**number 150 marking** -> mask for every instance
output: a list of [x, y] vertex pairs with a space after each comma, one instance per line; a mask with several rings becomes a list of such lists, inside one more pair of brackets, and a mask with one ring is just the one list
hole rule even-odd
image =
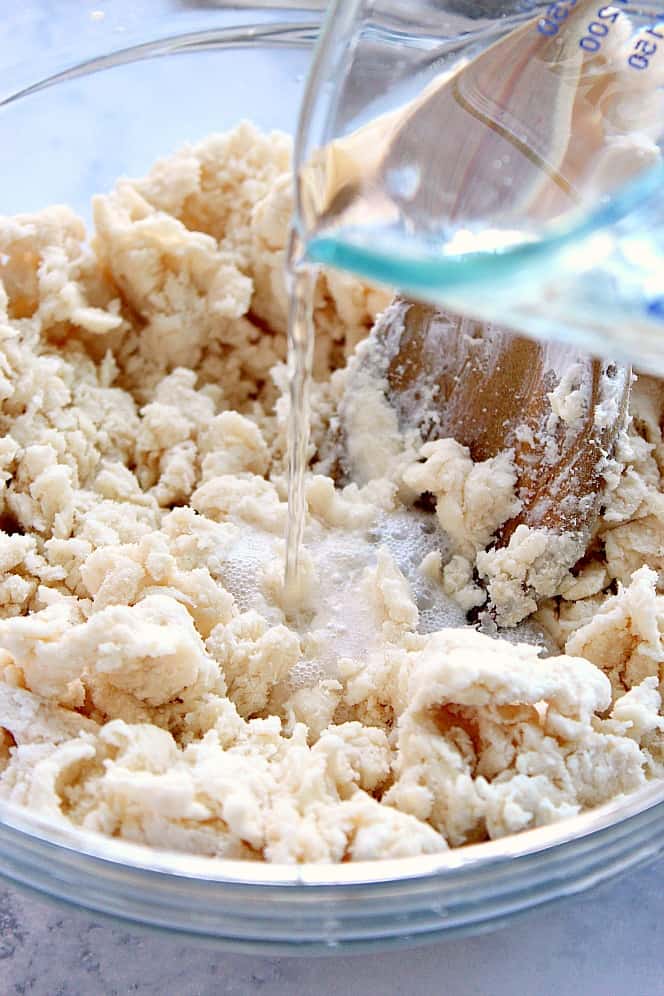
[[650, 60], [658, 51], [658, 42], [664, 41], [664, 25], [659, 24], [645, 30], [644, 34], [649, 36], [657, 41], [651, 41], [647, 38], [642, 36], [638, 38], [634, 45], [634, 49], [628, 60], [628, 64], [633, 68], [640, 71], [647, 70], [650, 64]]

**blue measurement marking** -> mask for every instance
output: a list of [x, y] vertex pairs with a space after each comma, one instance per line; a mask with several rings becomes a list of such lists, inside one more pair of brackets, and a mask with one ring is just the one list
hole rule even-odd
[[649, 302], [646, 310], [649, 315], [664, 320], [664, 296], [654, 299]]
[[[633, 50], [628, 59], [628, 63], [630, 67], [638, 71], [643, 71], [649, 68], [651, 58], [657, 53], [662, 41], [664, 41], [664, 24], [660, 22], [656, 22], [642, 33], [635, 41]], [[645, 34], [650, 37], [644, 37]]]
[[622, 12], [617, 4], [622, 4], [623, 10], [628, 4], [630, 0], [613, 0], [613, 2], [602, 6], [597, 9], [596, 18], [588, 23], [586, 27], [586, 33], [579, 41], [579, 47], [589, 53], [595, 53], [599, 51], [605, 39], [609, 34], [611, 26], [618, 20]]
[[544, 36], [553, 36], [558, 33], [563, 23], [566, 21], [574, 7], [576, 6], [577, 0], [558, 0], [549, 5], [544, 16], [538, 20], [537, 31]]
[[[586, 52], [592, 54], [599, 52], [612, 27], [632, 0], [612, 0], [612, 2], [604, 4], [597, 9], [595, 18], [586, 24], [586, 33], [578, 40], [579, 47]], [[628, 58], [628, 65], [634, 70], [643, 71], [648, 69], [652, 58], [658, 52], [664, 39], [664, 25], [659, 16], [652, 25], [635, 38], [633, 50]], [[553, 37], [558, 33], [577, 3], [577, 0], [557, 0], [548, 6], [545, 15], [537, 21], [537, 32], [547, 37]], [[533, 0], [522, 0], [521, 8], [526, 9]]]

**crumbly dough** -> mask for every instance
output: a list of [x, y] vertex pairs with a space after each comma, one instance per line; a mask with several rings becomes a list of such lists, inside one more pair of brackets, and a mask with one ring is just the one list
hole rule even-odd
[[[317, 337], [303, 598], [299, 616], [286, 612], [282, 582], [286, 517], [285, 246], [290, 215], [289, 140], [244, 125], [163, 159], [141, 180], [121, 180], [111, 194], [94, 199], [94, 235], [64, 206], [0, 222], [0, 796], [60, 823], [152, 845], [207, 855], [284, 862], [361, 860], [415, 855], [502, 836], [579, 812], [663, 775], [664, 596], [657, 593], [664, 564], [662, 389], [643, 378], [635, 388], [630, 427], [619, 447], [606, 509], [581, 569], [559, 572], [541, 535], [518, 529], [501, 554], [484, 550], [496, 529], [519, 508], [509, 453], [479, 465], [451, 438], [429, 443], [419, 452], [402, 440], [380, 397], [355, 398], [357, 432], [349, 444], [363, 471], [343, 490], [326, 474], [350, 357], [388, 298], [340, 274], [319, 277], [315, 301]], [[493, 638], [462, 623], [485, 596], [481, 581], [500, 589], [518, 618], [532, 611], [557, 654], [544, 657], [541, 646]], [[573, 385], [556, 400], [561, 418], [575, 418]], [[423, 491], [435, 497], [436, 517], [409, 509]]]

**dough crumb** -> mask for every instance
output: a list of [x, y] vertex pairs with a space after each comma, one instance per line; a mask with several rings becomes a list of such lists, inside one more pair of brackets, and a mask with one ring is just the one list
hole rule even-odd
[[[390, 297], [342, 274], [320, 275], [315, 296], [316, 345], [302, 601], [297, 619], [283, 601], [288, 395], [285, 362], [287, 307], [284, 265], [291, 211], [290, 140], [245, 124], [160, 160], [143, 179], [125, 179], [93, 201], [94, 232], [63, 206], [0, 222], [0, 797], [63, 825], [158, 847], [210, 856], [281, 862], [374, 860], [432, 853], [545, 825], [637, 788], [663, 772], [664, 497], [662, 493], [664, 393], [659, 382], [642, 378], [634, 389], [631, 422], [610, 468], [606, 504], [588, 550], [559, 548], [578, 541], [519, 526], [502, 549], [490, 546], [498, 530], [521, 508], [511, 452], [478, 463], [451, 437], [426, 443], [403, 432], [375, 377], [345, 396], [349, 364]], [[555, 417], [571, 425], [585, 414], [573, 373], [550, 400]], [[333, 462], [343, 408], [350, 481], [342, 482]], [[498, 610], [491, 636], [473, 628], [488, 599]], [[534, 613], [539, 630], [505, 630]], [[412, 507], [421, 494], [429, 495], [436, 512]]]

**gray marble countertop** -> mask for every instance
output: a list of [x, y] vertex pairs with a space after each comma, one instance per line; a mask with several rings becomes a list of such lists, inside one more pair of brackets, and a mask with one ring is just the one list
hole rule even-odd
[[[369, 993], [468, 996], [511, 996], [517, 994], [664, 996], [663, 924], [664, 920], [664, 861], [565, 903], [532, 912], [512, 926], [492, 934], [443, 942], [415, 950], [321, 959], [247, 956], [102, 921], [81, 911], [50, 905], [38, 897], [0, 888], [0, 996], [110, 996], [133, 993], [160, 996], [190, 996], [260, 994], [278, 996]], [[161, 132], [150, 134], [143, 119], [138, 132], [127, 131], [122, 113], [123, 96], [98, 77], [92, 113], [84, 91], [72, 87], [54, 118], [52, 105], [26, 104], [34, 119], [23, 126], [16, 154], [3, 142], [3, 179], [0, 195], [12, 201], [0, 209], [31, 209], [58, 198], [86, 200], [89, 187], [101, 190], [121, 162], [138, 171], [158, 151], [167, 151], [173, 142]], [[35, 59], [43, 75], [98, 50], [103, 39], [111, 36], [116, 48], [150, 35], [155, 17], [166, 33], [197, 29], [209, 22], [211, 11], [220, 21], [239, 17], [207, 0], [90, 0], [31, 0], [22, 3], [0, 5], [0, 86], [5, 94], [35, 78]], [[98, 151], [83, 167], [80, 156], [62, 155], [62, 136], [85, 133], [89, 142], [106, 142], [107, 154]], [[276, 76], [275, 124], [289, 127], [282, 87], [292, 82]], [[35, 135], [35, 158], [50, 141], [48, 170], [28, 153], [28, 135]], [[236, 110], [222, 101], [219, 105], [218, 127], [224, 127]], [[168, 95], [172, 123], [178, 96], [176, 85]], [[203, 133], [210, 125], [203, 115], [191, 127]], [[165, 120], [157, 115], [154, 122], [163, 130]]]

